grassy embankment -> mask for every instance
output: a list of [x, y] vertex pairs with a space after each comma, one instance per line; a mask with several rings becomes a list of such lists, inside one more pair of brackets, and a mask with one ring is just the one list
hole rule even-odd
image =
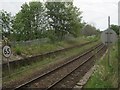
[[35, 55], [40, 54], [51, 51], [60, 49], [68, 47], [73, 46], [84, 43], [86, 42], [95, 40], [97, 38], [94, 38], [90, 37], [92, 38], [78, 37], [80, 38], [76, 38], [62, 41], [53, 43], [47, 43], [38, 45], [34, 44], [28, 45], [22, 45], [24, 46], [20, 45], [15, 45], [15, 47], [12, 47], [12, 50], [14, 55], [25, 56]]
[[90, 79], [87, 83], [84, 88], [117, 88], [118, 86], [118, 49], [117, 45], [113, 45], [115, 46], [111, 47], [110, 52], [111, 50], [110, 55], [110, 67], [108, 64], [108, 53], [106, 54], [104, 58], [99, 60], [98, 62], [97, 60], [96, 67], [97, 67], [95, 71], [92, 75]]
[[118, 88], [120, 89], [120, 38], [119, 36], [118, 45], [118, 80], [119, 86], [118, 84], [119, 87]]
[[[99, 42], [94, 42], [94, 43], [81, 47], [83, 48], [78, 48], [72, 49], [68, 51], [61, 53], [60, 54], [56, 56], [52, 56], [47, 58], [45, 58], [42, 60], [38, 62], [34, 63], [33, 63], [30, 65], [25, 66], [20, 68], [18, 68], [13, 71], [11, 69], [11, 76], [9, 77], [3, 78], [3, 85], [5, 85], [9, 84], [13, 81], [19, 80], [18, 81], [23, 79], [21, 78], [28, 77], [28, 75], [34, 74], [34, 73], [39, 71], [41, 69], [53, 63], [57, 63], [57, 62], [62, 60], [71, 56], [73, 56], [77, 54], [81, 53], [87, 49], [93, 46], [94, 45], [95, 45]], [[6, 71], [3, 76], [6, 76], [7, 75]], [[78, 39], [76, 40], [83, 43], [84, 42], [80, 41]]]

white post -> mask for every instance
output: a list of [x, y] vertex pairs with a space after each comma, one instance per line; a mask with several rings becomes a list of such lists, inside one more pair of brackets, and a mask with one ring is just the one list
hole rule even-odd
[[[8, 72], [10, 74], [10, 69], [9, 58], [7, 58], [7, 60]], [[10, 76], [11, 75], [9, 75], [9, 76]]]

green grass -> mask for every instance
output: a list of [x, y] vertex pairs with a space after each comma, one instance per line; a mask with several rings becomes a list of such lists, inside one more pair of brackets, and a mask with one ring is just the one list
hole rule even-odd
[[35, 63], [33, 63], [30, 65], [28, 65], [24, 67], [19, 68], [12, 72], [13, 75], [13, 73], [15, 74], [10, 77], [3, 78], [3, 84], [5, 85], [11, 83], [11, 81], [20, 80], [21, 80], [21, 78], [29, 76], [27, 75], [31, 75], [31, 74], [36, 72], [41, 69], [47, 66], [52, 63], [54, 63], [69, 57], [72, 56], [77, 55], [75, 54], [81, 53], [87, 49], [93, 46], [94, 45], [95, 45], [99, 42], [94, 42], [94, 43], [84, 46], [81, 48], [72, 49], [68, 51], [61, 53], [60, 54], [56, 56], [52, 56], [48, 58], [43, 58], [45, 59]]
[[[119, 59], [120, 60], [120, 38], [119, 36], [118, 45], [118, 61]], [[120, 84], [120, 61], [118, 63], [119, 66], [118, 69], [119, 74], [118, 72], [118, 75], [119, 79], [118, 80]], [[120, 87], [119, 86], [119, 88], [120, 88]]]
[[87, 38], [78, 37], [80, 38], [70, 39], [72, 40], [67, 40], [59, 42], [53, 43], [49, 43], [38, 45], [32, 44], [34, 45], [27, 45], [25, 46], [17, 45], [14, 47], [12, 47], [13, 54], [16, 55], [20, 55], [25, 56], [34, 55], [47, 52], [55, 50], [64, 48], [76, 45], [84, 43], [90, 41], [92, 41], [98, 38], [87, 39]]
[[92, 75], [90, 79], [85, 86], [85, 88], [117, 88], [118, 86], [118, 57], [117, 59], [118, 55], [118, 50], [117, 46], [113, 46], [112, 48], [111, 46], [110, 59], [110, 67], [108, 64], [108, 54], [106, 55], [105, 56], [103, 59], [99, 60], [96, 64], [97, 68], [93, 74]]

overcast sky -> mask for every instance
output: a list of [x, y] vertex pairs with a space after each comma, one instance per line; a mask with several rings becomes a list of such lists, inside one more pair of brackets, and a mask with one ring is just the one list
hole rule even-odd
[[[112, 17], [111, 18], [111, 24], [116, 24], [117, 26], [118, 22], [118, 1], [120, 0], [74, 0], [74, 5], [78, 7], [83, 13], [82, 12], [83, 20], [86, 22], [93, 25], [98, 28], [102, 30], [104, 30], [108, 27], [107, 20], [108, 16]], [[14, 15], [21, 9], [21, 5], [26, 2], [33, 1], [31, 0], [3, 0], [5, 1], [1, 0], [0, 1], [0, 10], [4, 9], [5, 10], [8, 12], [10, 12]]]

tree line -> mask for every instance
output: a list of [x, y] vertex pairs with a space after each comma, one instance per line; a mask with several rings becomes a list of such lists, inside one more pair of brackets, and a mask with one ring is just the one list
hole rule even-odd
[[2, 36], [4, 36], [10, 39], [10, 40], [19, 41], [23, 40], [24, 41], [36, 39], [45, 38], [49, 38], [53, 41], [58, 40], [62, 40], [66, 37], [65, 36], [70, 34], [71, 35], [74, 37], [78, 37], [79, 36], [82, 29], [85, 25], [85, 23], [82, 23], [82, 15], [81, 17], [82, 12], [77, 7], [73, 5], [73, 2], [44, 2], [46, 3], [38, 2], [28, 2], [30, 3], [25, 3], [21, 6], [21, 10], [14, 16], [10, 16], [12, 15], [3, 10], [0, 13], [0, 17], [1, 15], [0, 21], [2, 28]]

